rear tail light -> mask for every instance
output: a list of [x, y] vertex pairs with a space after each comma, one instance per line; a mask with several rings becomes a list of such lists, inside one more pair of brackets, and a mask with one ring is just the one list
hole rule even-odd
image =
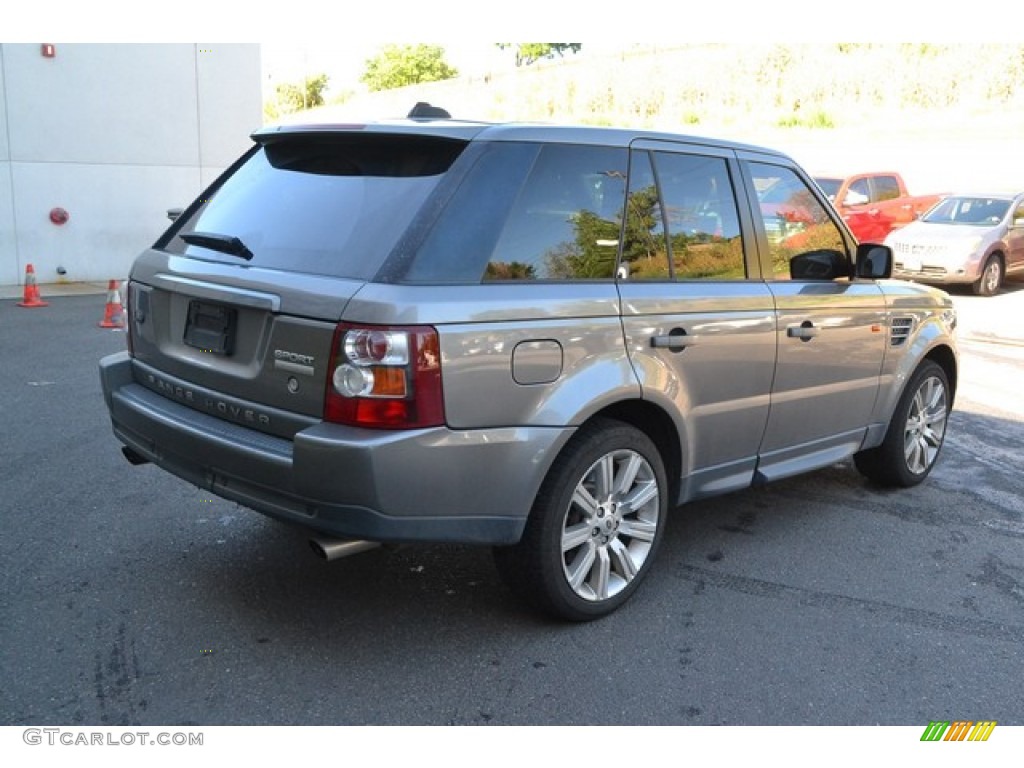
[[374, 428], [401, 429], [437, 426], [444, 423], [439, 337], [435, 329], [428, 326], [359, 326], [341, 323], [335, 332], [324, 413], [325, 421]]

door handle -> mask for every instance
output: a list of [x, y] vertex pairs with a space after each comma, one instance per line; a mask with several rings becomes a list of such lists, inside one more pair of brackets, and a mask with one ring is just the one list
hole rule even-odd
[[688, 336], [683, 328], [673, 328], [668, 335], [655, 336], [651, 337], [651, 346], [655, 348], [665, 348], [673, 351], [680, 352], [687, 347], [693, 345], [696, 341], [696, 337]]
[[810, 320], [806, 320], [799, 326], [789, 326], [787, 329], [787, 336], [791, 338], [798, 338], [802, 341], [806, 342], [817, 336], [819, 331]]

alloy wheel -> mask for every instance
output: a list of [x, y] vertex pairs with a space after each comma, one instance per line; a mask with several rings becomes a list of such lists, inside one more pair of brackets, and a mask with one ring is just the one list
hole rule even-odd
[[639, 572], [651, 551], [659, 521], [660, 500], [656, 474], [646, 459], [634, 450], [623, 449], [611, 452], [601, 457], [588, 469], [575, 488], [562, 525], [561, 545], [563, 573], [573, 593], [586, 600], [599, 601], [613, 597], [627, 587]]
[[915, 474], [920, 474], [929, 469], [936, 459], [943, 440], [947, 418], [946, 388], [939, 378], [932, 376], [923, 381], [913, 397], [907, 417], [905, 430], [904, 453], [908, 469]]

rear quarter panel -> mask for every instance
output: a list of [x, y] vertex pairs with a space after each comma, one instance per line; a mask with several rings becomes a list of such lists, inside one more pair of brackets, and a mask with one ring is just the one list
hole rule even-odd
[[640, 388], [625, 351], [616, 289], [611, 281], [587, 283], [502, 283], [456, 286], [421, 286], [369, 284], [348, 305], [345, 320], [384, 324], [427, 324], [439, 329], [446, 421], [453, 430], [519, 426], [573, 426], [607, 405], [623, 399], [640, 398]]

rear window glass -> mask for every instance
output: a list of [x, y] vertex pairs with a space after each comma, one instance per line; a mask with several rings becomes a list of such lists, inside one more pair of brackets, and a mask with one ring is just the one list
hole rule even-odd
[[[255, 151], [168, 239], [157, 246], [194, 258], [339, 277], [363, 279], [372, 278], [447, 169], [465, 146], [464, 142], [437, 138], [379, 135], [305, 136], [277, 137]], [[191, 232], [211, 234], [225, 240], [236, 238], [253, 256], [247, 261], [207, 244], [188, 244], [178, 235]]]

